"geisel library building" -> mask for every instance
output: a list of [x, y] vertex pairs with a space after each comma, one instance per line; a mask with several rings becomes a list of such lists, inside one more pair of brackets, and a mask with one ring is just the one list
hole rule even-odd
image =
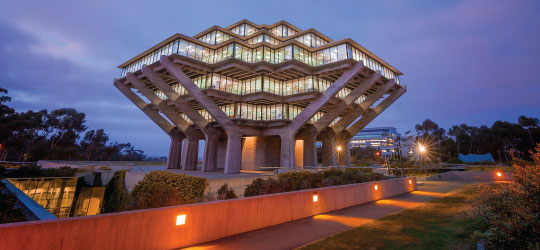
[[214, 26], [192, 37], [180, 34], [176, 34], [119, 66], [122, 70], [122, 78], [114, 80], [114, 85], [164, 131], [171, 139], [168, 163], [168, 169], [196, 170], [200, 139], [205, 141], [202, 171], [223, 171], [227, 173], [238, 173], [242, 170], [256, 170], [264, 167], [302, 168], [312, 166], [319, 166], [316, 147], [317, 140], [322, 142], [322, 166], [351, 165], [347, 144], [349, 140], [404, 93], [407, 89], [400, 84], [398, 76], [402, 73], [351, 39], [335, 41], [313, 29], [302, 30], [284, 21], [269, 25], [257, 25], [245, 19], [226, 28]]

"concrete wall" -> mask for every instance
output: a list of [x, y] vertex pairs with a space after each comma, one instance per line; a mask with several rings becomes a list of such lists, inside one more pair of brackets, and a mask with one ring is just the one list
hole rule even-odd
[[[222, 201], [160, 208], [102, 215], [35, 222], [26, 222], [0, 225], [0, 249], [172, 249], [209, 241], [306, 217], [401, 194], [416, 190], [416, 181], [414, 177], [409, 177], [382, 181], [331, 187]], [[186, 215], [185, 225], [176, 226], [177, 215]], [[314, 191], [318, 196], [318, 202], [313, 201]], [[377, 184], [378, 190], [373, 189]]]
[[259, 170], [260, 167], [279, 167], [280, 153], [280, 141], [279, 137], [271, 137], [253, 136], [248, 137], [244, 137], [242, 145], [242, 170]]
[[[493, 171], [450, 171], [443, 173], [427, 177], [425, 177], [425, 181], [450, 181], [454, 180], [463, 181], [513, 181], [513, 175], [511, 172]], [[497, 176], [499, 172], [502, 176]]]

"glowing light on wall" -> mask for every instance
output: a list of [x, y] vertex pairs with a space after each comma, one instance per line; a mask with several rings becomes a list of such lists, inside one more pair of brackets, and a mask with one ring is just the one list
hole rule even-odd
[[374, 188], [374, 190], [378, 190], [378, 185], [375, 185]]
[[179, 225], [184, 225], [186, 220], [186, 215], [184, 214], [180, 215], [177, 215], [176, 222], [177, 227]]
[[315, 193], [313, 195], [313, 202], [317, 202], [318, 200], [318, 195], [319, 194]]
[[501, 172], [497, 172], [497, 176], [500, 177], [502, 176], [502, 173]]
[[409, 184], [412, 184], [412, 180], [409, 180]]

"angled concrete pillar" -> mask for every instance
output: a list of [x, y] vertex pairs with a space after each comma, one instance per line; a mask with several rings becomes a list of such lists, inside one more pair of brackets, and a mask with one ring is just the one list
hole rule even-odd
[[203, 166], [202, 170], [206, 172], [210, 172], [217, 171], [217, 156], [218, 144], [219, 136], [217, 131], [213, 128], [206, 128], [203, 132], [205, 139], [205, 145], [203, 159]]
[[333, 97], [355, 77], [362, 71], [365, 67], [362, 62], [357, 62], [354, 66], [346, 71], [333, 83], [326, 89], [324, 93], [315, 100], [310, 103], [303, 111], [298, 114], [284, 130], [287, 131], [292, 131], [295, 133], [307, 122]]
[[369, 110], [363, 114], [361, 119], [357, 120], [355, 123], [350, 126], [345, 130], [348, 134], [351, 137], [360, 131], [368, 124], [387, 108], [402, 95], [406, 92], [405, 88], [400, 86], [400, 87], [391, 92], [389, 96], [387, 97], [374, 108]]
[[225, 162], [224, 173], [229, 174], [239, 173], [241, 169], [242, 149], [242, 138], [240, 134], [229, 133], [231, 134], [227, 134], [227, 145]]
[[356, 87], [342, 100], [335, 105], [326, 113], [322, 117], [316, 121], [314, 125], [318, 132], [320, 132], [325, 128], [329, 126], [336, 118], [352, 104], [362, 95], [375, 84], [380, 77], [379, 73], [376, 72], [364, 80]]
[[295, 159], [295, 141], [294, 134], [291, 132], [285, 132], [280, 135], [281, 143], [281, 153], [280, 155], [281, 159], [280, 163], [281, 162], [280, 166], [286, 168], [294, 168], [296, 164]]
[[174, 134], [169, 137], [171, 137], [171, 141], [170, 148], [168, 156], [167, 167], [169, 169], [180, 169], [181, 167], [181, 156], [182, 142], [185, 137], [185, 136], [178, 134], [174, 135]]
[[180, 67], [174, 63], [166, 56], [161, 56], [160, 64], [189, 92], [189, 93], [216, 121], [225, 131], [227, 135], [227, 149], [225, 167], [225, 173], [239, 173], [241, 168], [241, 141], [242, 133], [231, 119], [217, 106], [213, 100], [200, 90], [194, 82], [186, 75], [184, 73]]
[[369, 95], [366, 100], [359, 104], [352, 103], [349, 107], [350, 112], [346, 115], [334, 125], [333, 124], [332, 128], [335, 132], [339, 134], [348, 126], [353, 122], [361, 115], [374, 103], [385, 95], [392, 87], [396, 86], [394, 80], [391, 80], [383, 85], [377, 87], [376, 91]]
[[173, 125], [161, 116], [160, 116], [158, 111], [155, 105], [149, 104], [144, 101], [127, 86], [115, 79], [114, 86], [120, 91], [138, 107], [142, 111], [156, 124], [166, 133], [169, 134], [175, 129], [175, 126]]

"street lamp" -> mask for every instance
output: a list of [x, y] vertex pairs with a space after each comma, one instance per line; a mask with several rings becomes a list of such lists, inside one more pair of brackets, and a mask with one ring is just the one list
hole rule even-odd
[[337, 151], [340, 152], [342, 151], [342, 147], [338, 145], [336, 148]]
[[418, 148], [419, 152], [424, 153], [426, 152], [426, 150], [425, 146], [424, 146], [420, 144], [419, 143]]

